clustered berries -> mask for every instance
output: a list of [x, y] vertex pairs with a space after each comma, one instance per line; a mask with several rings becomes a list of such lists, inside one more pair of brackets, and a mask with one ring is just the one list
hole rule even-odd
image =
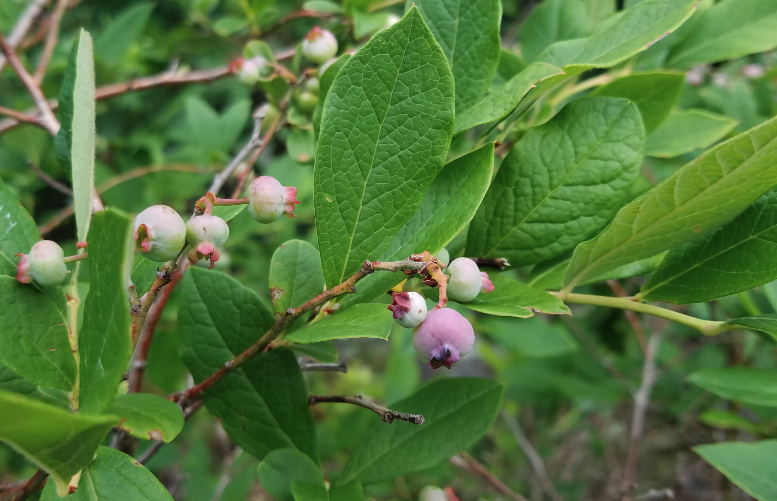
[[[475, 341], [474, 329], [468, 320], [455, 310], [448, 308], [437, 308], [428, 312], [424, 297], [415, 292], [392, 292], [393, 302], [387, 308], [392, 311], [395, 321], [404, 328], [413, 328], [413, 344], [418, 355], [434, 369], [444, 366], [449, 369], [471, 351]], [[447, 286], [447, 295], [458, 302], [469, 302], [482, 292], [488, 293], [495, 289], [486, 272], [480, 272], [476, 263], [469, 258], [457, 258], [447, 266], [446, 271], [450, 276]], [[449, 257], [447, 250], [443, 250], [437, 254], [447, 261]], [[445, 262], [438, 257], [438, 261], [444, 266]]]
[[29, 254], [16, 254], [21, 257], [17, 267], [17, 279], [23, 283], [29, 283], [34, 280], [39, 284], [43, 286], [53, 286], [60, 285], [67, 276], [68, 272], [64, 259], [64, 253], [61, 247], [55, 242], [48, 240], [36, 242], [31, 249]]

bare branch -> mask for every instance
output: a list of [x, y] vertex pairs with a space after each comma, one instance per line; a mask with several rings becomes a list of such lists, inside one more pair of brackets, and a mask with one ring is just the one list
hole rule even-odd
[[39, 84], [42, 83], [48, 65], [59, 39], [59, 31], [61, 20], [68, 5], [68, 0], [58, 0], [53, 12], [49, 29], [43, 50], [34, 74], [34, 78]]
[[512, 490], [486, 469], [487, 468], [465, 452], [463, 451], [449, 459], [451, 463], [476, 475], [484, 479], [499, 492], [507, 496], [515, 501], [529, 501], [528, 499]]
[[381, 416], [382, 420], [387, 423], [392, 423], [394, 419], [397, 419], [420, 425], [424, 423], [424, 419], [423, 415], [406, 413], [392, 410], [374, 402], [364, 399], [361, 395], [349, 396], [341, 396], [337, 395], [329, 396], [321, 396], [311, 395], [309, 398], [309, 405], [312, 406], [321, 403], [346, 403], [356, 405], [372, 411]]
[[60, 182], [51, 177], [33, 162], [28, 160], [28, 165], [33, 172], [43, 181], [50, 186], [60, 192], [66, 195], [72, 196], [72, 190]]
[[301, 362], [300, 367], [302, 371], [315, 371], [332, 372], [336, 372], [347, 373], [348, 369], [345, 362], [337, 363], [307, 363]]
[[31, 124], [43, 128], [45, 128], [38, 120], [35, 116], [31, 115], [8, 108], [0, 106], [0, 114], [9, 116], [18, 121]]
[[[49, 0], [33, 0], [19, 18], [7, 38], [8, 45], [14, 49], [18, 46], [29, 30], [34, 22], [42, 12]], [[1, 74], [7, 59], [4, 56], [0, 54], [0, 72]]]
[[24, 486], [20, 491], [13, 499], [13, 501], [23, 501], [27, 499], [37, 490], [41, 487], [48, 478], [49, 474], [40, 468], [24, 485]]
[[217, 195], [227, 180], [238, 168], [255, 148], [261, 146], [264, 142], [261, 137], [261, 127], [265, 114], [259, 107], [252, 115], [255, 121], [254, 128], [248, 141], [238, 154], [233, 158], [226, 168], [215, 176], [207, 191]]
[[481, 267], [485, 267], [494, 268], [501, 271], [505, 270], [510, 265], [507, 258], [478, 258], [472, 257], [471, 260], [475, 261], [476, 264]]

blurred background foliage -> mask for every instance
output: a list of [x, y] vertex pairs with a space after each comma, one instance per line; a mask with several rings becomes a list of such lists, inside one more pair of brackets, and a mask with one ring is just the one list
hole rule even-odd
[[[311, 394], [363, 394], [387, 403], [409, 396], [428, 378], [474, 375], [496, 378], [506, 385], [504, 412], [486, 436], [468, 452], [513, 489], [535, 500], [544, 499], [542, 483], [518, 443], [516, 422], [542, 459], [557, 491], [566, 499], [602, 500], [619, 498], [635, 390], [641, 382], [645, 332], [664, 332], [658, 357], [658, 378], [650, 403], [637, 477], [639, 493], [672, 488], [678, 500], [748, 499], [689, 449], [694, 445], [744, 437], [777, 437], [776, 409], [729, 403], [687, 381], [686, 376], [699, 369], [732, 365], [775, 367], [775, 347], [751, 332], [731, 331], [709, 339], [686, 327], [651, 318], [635, 321], [622, 311], [574, 305], [572, 317], [519, 319], [481, 316], [462, 308], [479, 335], [474, 353], [452, 371], [431, 371], [415, 358], [408, 331], [397, 327], [389, 342], [360, 339], [336, 343], [349, 373], [306, 372]], [[314, 25], [324, 26], [336, 35], [342, 48], [355, 49], [386, 23], [388, 14], [403, 15], [404, 1], [344, 0], [342, 13], [286, 18], [303, 9], [324, 9], [327, 3], [286, 0], [71, 0], [61, 25], [61, 35], [41, 88], [49, 99], [58, 95], [75, 31], [82, 26], [94, 36], [97, 87], [166, 72], [226, 68], [252, 39], [262, 39], [295, 72], [300, 70], [296, 47]], [[244, 145], [253, 129], [252, 110], [268, 100], [261, 88], [244, 86], [233, 75], [211, 81], [128, 92], [98, 102], [96, 184], [105, 203], [135, 214], [151, 204], [168, 204], [184, 215], [206, 189], [212, 178]], [[637, 196], [716, 142], [750, 128], [775, 114], [777, 54], [771, 52], [689, 69], [673, 114], [650, 144], [633, 196]], [[312, 155], [299, 155], [312, 149], [305, 136], [311, 118], [300, 110], [294, 124], [286, 123], [258, 161], [255, 172], [274, 176], [285, 186], [298, 187], [298, 218], [258, 226], [245, 210], [230, 223], [230, 238], [216, 272], [228, 272], [269, 301], [268, 268], [273, 251], [293, 237], [314, 243]], [[268, 500], [256, 477], [257, 461], [235, 447], [204, 409], [188, 422], [182, 437], [163, 448], [148, 464], [178, 500]], [[62, 244], [67, 254], [74, 249], [75, 226], [72, 216], [55, 225], [72, 200], [48, 184], [29, 165], [30, 161], [55, 180], [66, 181], [47, 131], [24, 124], [0, 134], [0, 176], [45, 231], [44, 236]], [[601, 20], [640, 0], [586, 0], [574, 3], [548, 38], [530, 36], [537, 1], [503, 0], [502, 57], [493, 89], [508, 79], [550, 43], [587, 34]], [[365, 494], [374, 499], [413, 498], [425, 484], [450, 485], [462, 500], [504, 498], [479, 477], [446, 462], [430, 470], [368, 487]], [[339, 472], [350, 448], [376, 416], [353, 406], [314, 407], [324, 472]], [[187, 385], [187, 372], [179, 357], [176, 313], [181, 290], [174, 291], [151, 348], [144, 390], [166, 395]], [[777, 312], [777, 282], [730, 298], [684, 307], [694, 316], [708, 319]], [[513, 141], [526, 129], [548, 119], [572, 97], [557, 93], [528, 112], [504, 140]], [[16, 76], [6, 67], [0, 79], [0, 105], [19, 110], [33, 108], [33, 102]], [[663, 68], [668, 51], [660, 41], [635, 59], [608, 72], [613, 75]], [[28, 478], [36, 470], [4, 445], [0, 445], [0, 484]], [[17, 48], [26, 66], [33, 67], [41, 54], [45, 20]], [[0, 30], [7, 34], [28, 4], [23, 0], [0, 0]], [[461, 135], [452, 144], [451, 157], [472, 148], [475, 137]], [[612, 295], [607, 283], [586, 287], [592, 293]], [[453, 257], [463, 251], [463, 236], [448, 247]], [[641, 278], [620, 283], [628, 293], [637, 290]], [[587, 80], [609, 74], [595, 70], [583, 75]], [[713, 3], [703, 0], [700, 11]]]

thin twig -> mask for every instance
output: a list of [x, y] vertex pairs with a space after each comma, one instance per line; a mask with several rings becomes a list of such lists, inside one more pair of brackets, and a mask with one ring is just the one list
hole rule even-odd
[[42, 469], [39, 469], [26, 483], [19, 493], [13, 498], [13, 501], [24, 501], [34, 492], [41, 487], [48, 477], [50, 475]]
[[0, 106], [0, 114], [5, 115], [12, 117], [17, 120], [44, 128], [42, 124], [38, 120], [35, 116], [31, 115], [11, 109], [6, 107]]
[[311, 395], [308, 400], [310, 407], [319, 403], [346, 403], [356, 405], [372, 411], [381, 416], [382, 420], [387, 423], [391, 423], [396, 419], [420, 425], [425, 421], [423, 415], [406, 413], [392, 410], [374, 402], [364, 399], [361, 395], [349, 396], [336, 395], [322, 396]]
[[644, 429], [650, 394], [657, 378], [656, 359], [661, 340], [662, 334], [658, 329], [649, 337], [647, 350], [643, 364], [642, 384], [634, 397], [634, 406], [631, 426], [629, 447], [623, 480], [621, 485], [622, 501], [630, 500], [629, 493], [634, 485], [635, 476], [639, 455], [640, 445]]
[[511, 489], [496, 477], [483, 465], [464, 451], [450, 458], [450, 463], [478, 476], [485, 480], [499, 492], [516, 501], [529, 501], [528, 499]]
[[[43, 9], [49, 0], [33, 0], [19, 18], [7, 38], [8, 45], [15, 49], [23, 39], [31, 27], [36, 18], [43, 12]], [[1, 74], [7, 59], [4, 56], [0, 54], [0, 72]]]
[[39, 84], [42, 83], [49, 62], [58, 42], [60, 25], [64, 13], [68, 6], [68, 0], [58, 0], [51, 18], [50, 26], [42, 53], [33, 76]]
[[563, 497], [559, 494], [553, 485], [548, 474], [542, 459], [536, 451], [522, 429], [517, 419], [510, 414], [503, 410], [501, 413], [502, 417], [513, 435], [517, 443], [528, 459], [545, 493], [555, 501], [563, 501]]
[[60, 182], [50, 176], [33, 162], [28, 160], [27, 164], [32, 171], [44, 182], [48, 185], [66, 195], [72, 196], [72, 190]]
[[345, 361], [340, 363], [300, 363], [300, 369], [303, 371], [315, 371], [332, 372], [336, 372], [347, 373], [348, 369]]
[[227, 180], [238, 168], [253, 150], [263, 144], [263, 140], [261, 137], [261, 126], [266, 114], [260, 106], [253, 114], [254, 122], [254, 128], [248, 141], [238, 154], [232, 159], [226, 168], [215, 176], [207, 191], [217, 195]]
[[18, 58], [13, 47], [10, 46], [2, 32], [0, 30], [0, 49], [15, 72], [26, 88], [35, 103], [40, 115], [38, 119], [52, 136], [56, 135], [59, 130], [60, 126], [39, 86], [37, 82], [29, 73]]
[[469, 258], [472, 260], [480, 267], [494, 268], [501, 271], [505, 270], [510, 265], [507, 258]]
[[171, 273], [175, 271], [177, 259], [165, 264], [157, 273], [156, 278], [149, 290], [144, 297], [139, 311], [132, 315], [131, 328], [131, 333], [133, 345], [137, 342], [139, 336], [152, 305], [162, 289], [172, 281]]

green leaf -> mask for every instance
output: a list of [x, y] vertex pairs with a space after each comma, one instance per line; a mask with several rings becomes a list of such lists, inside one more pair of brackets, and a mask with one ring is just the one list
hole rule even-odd
[[759, 426], [741, 415], [731, 412], [709, 409], [698, 415], [699, 421], [709, 426], [726, 429], [741, 430], [754, 435], [759, 434]]
[[421, 413], [426, 421], [421, 425], [396, 421], [389, 426], [379, 421], [375, 423], [355, 446], [338, 482], [339, 486], [357, 479], [366, 485], [434, 466], [473, 444], [482, 437], [494, 421], [501, 405], [503, 388], [501, 384], [490, 379], [472, 378], [448, 378], [434, 381], [408, 398], [391, 405], [392, 410], [410, 413]]
[[669, 66], [688, 68], [696, 64], [717, 62], [771, 50], [777, 47], [777, 0], [727, 0], [718, 3], [704, 13], [695, 26], [685, 39], [672, 49], [667, 62]]
[[715, 147], [683, 167], [640, 197], [622, 208], [608, 227], [597, 236], [577, 247], [565, 275], [565, 288], [570, 291], [577, 284], [623, 265], [653, 256], [673, 247], [687, 242], [729, 221], [777, 184], [777, 119], [773, 119]]
[[698, 240], [670, 250], [660, 265], [642, 288], [640, 295], [650, 301], [663, 301], [681, 304], [703, 302], [737, 293], [777, 279], [777, 190], [765, 195], [731, 222]]
[[697, 371], [688, 376], [689, 381], [707, 390], [724, 399], [766, 407], [777, 407], [777, 371], [768, 369], [760, 369], [745, 367], [727, 367], [725, 368], [708, 368]]
[[89, 414], [102, 414], [114, 399], [117, 387], [122, 379], [132, 353], [132, 345], [127, 290], [129, 263], [132, 255], [131, 228], [132, 219], [122, 212], [115, 209], [107, 209], [96, 214], [87, 240], [89, 253], [90, 289], [85, 301], [82, 327], [78, 339], [80, 355], [80, 411]]
[[324, 363], [335, 363], [338, 359], [338, 350], [332, 341], [325, 341], [325, 342], [305, 344], [294, 344], [290, 347], [295, 351]]
[[149, 2], [139, 2], [124, 10], [119, 14], [95, 41], [95, 53], [100, 60], [113, 66], [117, 65], [124, 60], [132, 47], [140, 38], [154, 8], [156, 4]]
[[571, 314], [567, 306], [555, 296], [539, 289], [535, 289], [512, 279], [508, 278], [506, 274], [496, 273], [488, 273], [495, 287], [493, 292], [479, 294], [474, 300], [462, 304], [466, 307], [479, 312], [493, 315], [525, 318], [533, 316], [533, 310], [541, 313], [554, 314]]
[[562, 67], [567, 74], [573, 75], [592, 68], [609, 68], [645, 50], [651, 45], [678, 27], [693, 13], [697, 0], [646, 0], [627, 9], [605, 22], [606, 27], [600, 25], [591, 37], [557, 42], [541, 54], [539, 60], [558, 67]]
[[496, 74], [490, 85], [492, 91], [497, 89], [526, 68], [526, 64], [521, 57], [511, 51], [502, 48], [500, 52], [500, 56]]
[[92, 214], [95, 150], [95, 81], [92, 40], [88, 32], [82, 29], [72, 48], [59, 97], [59, 112], [61, 127], [55, 139], [57, 156], [65, 171], [72, 178], [74, 208], [78, 241], [86, 240]]
[[556, 322], [547, 322], [537, 318], [527, 319], [520, 319], [489, 317], [484, 317], [478, 324], [478, 332], [482, 331], [497, 344], [531, 358], [546, 358], [555, 357], [573, 352], [578, 349], [578, 344], [563, 324]]
[[24, 378], [36, 384], [71, 392], [78, 379], [78, 370], [68, 337], [65, 297], [58, 290], [48, 293], [33, 284], [22, 284], [12, 277], [0, 276], [0, 321], [0, 362]]
[[545, 63], [533, 63], [509, 80], [502, 86], [477, 102], [465, 111], [456, 116], [454, 135], [480, 125], [501, 120], [511, 113], [524, 97], [537, 83], [555, 76], [564, 74], [563, 70]]
[[[173, 501], [173, 498], [159, 480], [148, 470], [131, 457], [115, 449], [108, 447], [100, 447], [97, 451], [97, 455], [94, 461], [82, 472], [77, 490], [71, 495], [67, 496], [68, 501]], [[46, 485], [41, 496], [41, 501], [61, 501], [52, 487]]]
[[534, 62], [545, 49], [556, 42], [584, 37], [588, 31], [588, 20], [585, 3], [581, 0], [545, 0], [534, 9], [521, 27], [519, 35], [521, 54], [528, 63]]
[[68, 396], [66, 392], [35, 384], [19, 376], [9, 368], [0, 363], [0, 391], [5, 391], [15, 393], [66, 409], [70, 409], [70, 404]]
[[[475, 151], [471, 152], [448, 163], [432, 184], [426, 193], [418, 210], [399, 231], [389, 246], [378, 259], [385, 262], [405, 259], [411, 255], [428, 251], [434, 254], [438, 252], [463, 230], [473, 217], [485, 194], [491, 181], [493, 165], [493, 142]], [[373, 301], [406, 278], [403, 274], [375, 273], [364, 278], [356, 285], [357, 293], [343, 298], [343, 307], [356, 303]], [[456, 203], [448, 203], [454, 199]]]
[[329, 495], [325, 486], [321, 485], [313, 485], [295, 479], [291, 484], [291, 491], [293, 495], [292, 501], [329, 501]]
[[[557, 289], [562, 288], [563, 276], [571, 258], [571, 252], [554, 259], [537, 264], [531, 271], [527, 280], [528, 285], [537, 289]], [[608, 271], [600, 275], [584, 281], [581, 285], [633, 277], [647, 274], [651, 272], [660, 264], [666, 253], [662, 253], [655, 256], [631, 263], [622, 266]]]
[[143, 256], [141, 252], [136, 252], [134, 256], [134, 261], [131, 273], [131, 281], [136, 287], [136, 293], [140, 297], [148, 291], [156, 278], [156, 273], [162, 265], [157, 262], [151, 261]]
[[364, 260], [381, 254], [402, 226], [417, 210], [427, 189], [442, 168], [449, 144], [453, 122], [453, 80], [444, 55], [426, 26], [417, 8], [412, 8], [399, 23], [375, 36], [345, 63], [327, 94], [316, 155], [316, 167], [314, 171], [316, 225], [325, 278], [328, 286], [334, 286], [359, 269]]
[[378, 32], [388, 24], [389, 14], [386, 12], [366, 13], [355, 9], [353, 13], [354, 33], [354, 38], [358, 40], [368, 35]]
[[106, 412], [118, 416], [120, 420], [119, 428], [136, 437], [147, 440], [161, 440], [169, 442], [177, 436], [183, 428], [184, 420], [181, 409], [178, 405], [163, 397], [147, 393], [120, 394]]
[[317, 12], [328, 13], [342, 13], [343, 11], [341, 6], [333, 2], [326, 0], [311, 0], [303, 3], [303, 9]]
[[286, 336], [288, 340], [304, 344], [339, 339], [360, 338], [365, 337], [382, 339], [387, 340], [393, 325], [393, 317], [384, 304], [376, 304], [368, 303], [354, 305], [340, 312], [337, 311], [319, 321], [313, 322]]
[[646, 155], [657, 157], [674, 157], [700, 149], [705, 148], [726, 136], [738, 123], [736, 119], [702, 110], [687, 110], [670, 115], [662, 125], [648, 135], [645, 147]]
[[300, 481], [306, 484], [320, 486], [326, 492], [324, 485], [324, 477], [318, 465], [312, 461], [309, 457], [295, 449], [277, 449], [268, 454], [260, 464], [258, 468], [258, 477], [264, 489], [274, 498], [278, 501], [295, 501], [292, 492], [292, 482]]
[[[220, 419], [225, 430], [235, 442], [249, 453], [261, 459], [273, 450], [283, 448], [296, 448], [317, 461], [317, 450], [314, 423], [307, 404], [308, 395], [299, 365], [292, 351], [280, 348], [255, 356], [204, 394], [203, 399], [210, 413]], [[194, 379], [198, 383], [210, 376], [249, 347], [274, 324], [274, 317], [256, 294], [226, 274], [192, 267], [182, 281], [183, 298], [178, 321], [182, 344], [181, 354]]]
[[290, 134], [287, 140], [287, 151], [290, 157], [301, 163], [312, 163], [315, 155], [315, 137], [312, 131], [305, 129], [294, 129]]
[[773, 459], [777, 453], [777, 440], [764, 440], [753, 443], [735, 442], [727, 442], [703, 445], [694, 447], [694, 451], [746, 492], [759, 501], [774, 501], [777, 497], [777, 484], [773, 481], [777, 475], [777, 467]]
[[273, 310], [277, 313], [284, 313], [290, 308], [296, 308], [323, 292], [325, 286], [320, 257], [318, 250], [309, 243], [298, 240], [290, 240], [277, 249], [272, 256], [269, 275], [269, 284], [273, 306]]
[[738, 326], [754, 330], [768, 334], [772, 338], [777, 341], [777, 314], [766, 314], [755, 316], [730, 319], [725, 324]]
[[418, 8], [432, 33], [442, 49], [448, 61], [455, 83], [455, 108], [456, 114], [463, 112], [484, 96], [496, 72], [500, 57], [500, 38], [499, 31], [502, 14], [501, 0], [480, 0], [476, 2], [463, 2], [459, 0], [407, 0], [406, 9], [410, 9], [414, 5]]
[[468, 232], [466, 255], [482, 257], [507, 257], [513, 266], [520, 267], [556, 257], [571, 249], [600, 230], [622, 205], [640, 169], [644, 139], [644, 129], [637, 106], [624, 99], [604, 97], [573, 101], [548, 123], [529, 130], [504, 160]]
[[239, 204], [241, 205], [221, 206], [216, 206], [212, 207], [212, 215], [222, 218], [225, 221], [229, 221], [241, 213], [245, 209], [247, 208], [248, 204]]
[[662, 71], [656, 72], [634, 74], [619, 78], [608, 84], [598, 88], [592, 95], [625, 98], [637, 105], [647, 132], [653, 131], [668, 117], [670, 112], [679, 99], [685, 83], [685, 77], [683, 73]]
[[337, 60], [328, 67], [319, 78], [319, 99], [313, 114], [312, 121], [316, 138], [320, 135], [320, 127], [324, 104], [328, 93], [337, 75], [351, 55], [346, 53], [339, 56]]
[[330, 486], [328, 494], [329, 494], [329, 501], [364, 501], [364, 495], [361, 483], [355, 480], [344, 485]]
[[15, 256], [19, 253], [28, 253], [33, 245], [40, 240], [40, 235], [34, 220], [8, 189], [4, 182], [0, 179], [0, 236], [0, 275], [16, 276], [17, 272], [16, 266], [19, 260]]
[[93, 459], [99, 445], [110, 429], [118, 423], [119, 419], [114, 416], [92, 416], [78, 414], [13, 393], [0, 391], [0, 406], [3, 410], [3, 418], [0, 422], [0, 438], [50, 474], [60, 495], [64, 496], [68, 491], [68, 485], [72, 476], [88, 465]]

